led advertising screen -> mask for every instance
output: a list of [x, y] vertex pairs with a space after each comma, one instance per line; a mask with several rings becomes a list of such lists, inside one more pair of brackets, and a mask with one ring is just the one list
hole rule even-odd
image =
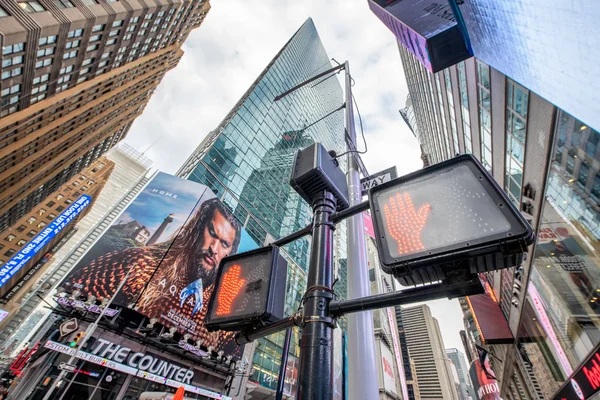
[[92, 200], [90, 196], [83, 194], [44, 229], [38, 234], [23, 248], [15, 254], [12, 258], [8, 260], [0, 270], [0, 287], [2, 287], [56, 236], [60, 232], [88, 206]]
[[159, 172], [124, 212], [84, 256], [60, 285], [68, 291], [79, 290], [85, 295], [93, 295], [99, 299], [111, 297], [132, 267], [128, 280], [113, 304], [136, 307], [137, 311], [169, 327], [175, 327], [182, 334], [190, 333], [195, 340], [204, 339], [203, 344], [235, 355], [239, 350], [233, 341], [233, 333], [208, 333], [204, 326], [208, 300], [212, 292], [216, 268], [225, 256], [253, 249], [258, 247], [237, 221], [229, 209], [224, 206], [206, 186]]

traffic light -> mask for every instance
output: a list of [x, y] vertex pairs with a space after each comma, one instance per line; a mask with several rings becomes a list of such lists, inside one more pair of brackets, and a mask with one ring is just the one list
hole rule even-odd
[[239, 331], [254, 326], [276, 321], [283, 318], [287, 268], [287, 263], [279, 253], [279, 248], [275, 246], [266, 247], [225, 258], [221, 261], [217, 274], [215, 286], [209, 302], [206, 322], [206, 326], [209, 331], [221, 330], [232, 331]]
[[375, 187], [368, 193], [380, 259], [384, 271], [393, 275], [405, 286], [442, 280], [454, 271], [465, 270], [475, 273], [511, 267], [520, 264], [527, 246], [533, 243], [534, 235], [531, 227], [478, 160], [471, 155], [462, 155]]
[[85, 333], [84, 331], [79, 331], [73, 338], [69, 344], [70, 347], [75, 348], [83, 337]]

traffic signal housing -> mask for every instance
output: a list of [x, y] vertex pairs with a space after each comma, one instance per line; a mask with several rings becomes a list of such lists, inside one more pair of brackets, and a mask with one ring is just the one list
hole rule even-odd
[[462, 155], [375, 187], [369, 191], [370, 207], [373, 219], [380, 260], [384, 271], [393, 275], [404, 285], [412, 285], [442, 280], [454, 272], [465, 271], [476, 273], [495, 270], [519, 265], [528, 245], [532, 244], [535, 237], [531, 227], [479, 161], [471, 155]]
[[210, 331], [222, 330], [227, 331], [238, 331], [276, 321], [283, 318], [285, 299], [285, 294], [287, 271], [287, 263], [276, 246], [269, 246], [246, 252], [222, 259], [217, 272], [215, 287], [209, 301], [206, 323], [206, 327]]
[[69, 344], [69, 346], [73, 348], [77, 347], [78, 343], [80, 342], [83, 337], [85, 333], [84, 331], [79, 331], [72, 339]]

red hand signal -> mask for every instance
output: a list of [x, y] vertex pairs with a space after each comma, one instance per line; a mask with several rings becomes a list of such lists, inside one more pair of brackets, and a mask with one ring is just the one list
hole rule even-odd
[[218, 294], [217, 301], [218, 306], [215, 315], [226, 315], [230, 314], [232, 304], [242, 288], [246, 285], [246, 280], [240, 278], [241, 268], [239, 265], [233, 265], [223, 276], [220, 290]]
[[384, 205], [385, 222], [390, 233], [397, 243], [398, 247], [398, 254], [401, 255], [425, 249], [421, 241], [420, 234], [426, 222], [428, 214], [432, 207], [427, 203], [423, 204], [416, 212], [411, 197], [407, 192], [402, 195], [398, 192], [395, 196], [390, 198], [388, 204]]

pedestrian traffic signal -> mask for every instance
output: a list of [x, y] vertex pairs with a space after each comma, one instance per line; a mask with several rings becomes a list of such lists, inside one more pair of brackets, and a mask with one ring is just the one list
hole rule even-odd
[[75, 348], [78, 344], [85, 334], [85, 332], [83, 331], [79, 331], [74, 337], [69, 344], [70, 347]]
[[221, 330], [232, 331], [239, 331], [254, 326], [277, 321], [283, 317], [287, 268], [287, 263], [279, 253], [279, 248], [275, 246], [268, 246], [263, 248], [224, 258], [218, 268], [215, 286], [209, 302], [206, 322], [206, 326], [209, 331]]
[[454, 271], [468, 270], [472, 273], [488, 271], [519, 265], [527, 246], [533, 243], [534, 235], [530, 226], [478, 160], [471, 155], [462, 155], [375, 187], [369, 191], [369, 197], [380, 260], [384, 271], [394, 275], [405, 286], [442, 280]]

